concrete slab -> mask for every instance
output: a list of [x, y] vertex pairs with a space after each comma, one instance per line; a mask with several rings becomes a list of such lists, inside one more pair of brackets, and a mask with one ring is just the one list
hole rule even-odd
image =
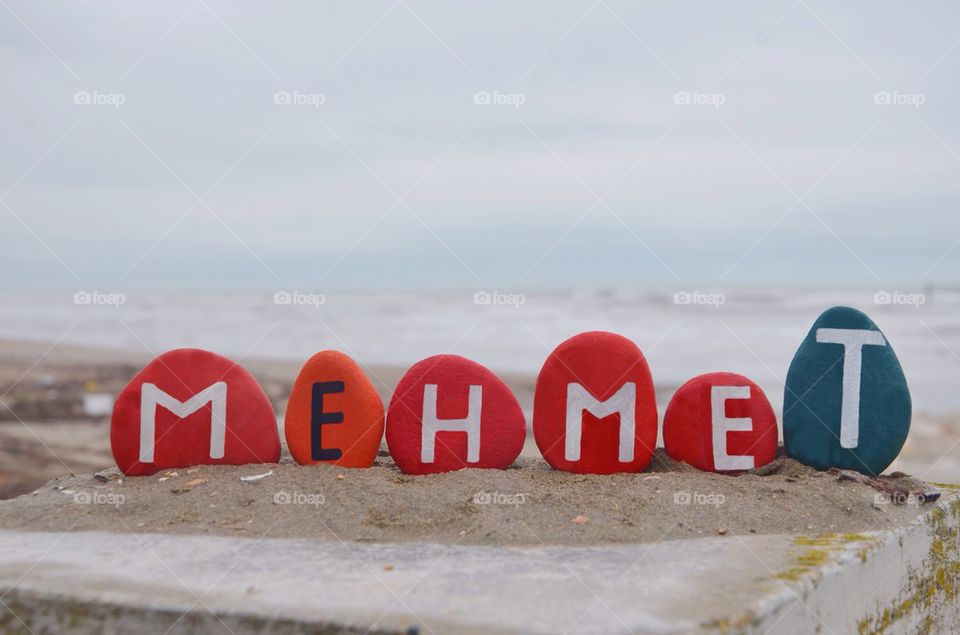
[[948, 495], [910, 526], [894, 531], [812, 536], [726, 536], [625, 546], [579, 547], [496, 547], [423, 544], [322, 543], [306, 540], [127, 534], [0, 532], [0, 633], [101, 632], [237, 633], [664, 633], [951, 632], [960, 629], [957, 595], [960, 591], [960, 499]]

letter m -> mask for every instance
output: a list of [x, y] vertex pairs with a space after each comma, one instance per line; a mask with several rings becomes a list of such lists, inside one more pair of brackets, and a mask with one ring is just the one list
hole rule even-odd
[[570, 461], [579, 461], [581, 454], [581, 441], [584, 409], [600, 419], [615, 414], [619, 414], [619, 439], [618, 460], [622, 463], [628, 463], [634, 460], [636, 389], [635, 383], [627, 382], [613, 395], [605, 401], [601, 402], [579, 383], [571, 382], [567, 387], [566, 425], [565, 430], [565, 460]]
[[156, 409], [161, 406], [182, 419], [196, 412], [209, 403], [211, 404], [211, 431], [209, 455], [211, 459], [223, 459], [225, 452], [227, 386], [226, 382], [216, 382], [183, 403], [151, 383], [143, 383], [141, 389], [140, 428], [140, 449], [139, 462], [144, 463], [154, 463], [156, 424]]

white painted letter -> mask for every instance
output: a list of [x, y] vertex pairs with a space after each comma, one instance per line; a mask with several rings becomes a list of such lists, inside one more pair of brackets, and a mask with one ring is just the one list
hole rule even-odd
[[140, 453], [139, 462], [144, 463], [154, 463], [156, 410], [160, 405], [182, 419], [197, 411], [208, 403], [211, 403], [211, 431], [209, 455], [212, 460], [224, 458], [225, 450], [227, 388], [226, 382], [217, 382], [193, 396], [185, 402], [181, 402], [151, 383], [144, 383], [141, 387], [140, 432]]
[[862, 353], [862, 346], [867, 345], [886, 346], [886, 340], [880, 332], [872, 330], [821, 328], [816, 331], [816, 342], [821, 343], [841, 344], [844, 348], [844, 363], [843, 367], [840, 442], [841, 448], [857, 448], [859, 441], [859, 419]]
[[752, 431], [752, 419], [748, 417], [744, 418], [726, 418], [726, 400], [731, 399], [749, 399], [751, 395], [751, 386], [711, 386], [711, 405], [713, 456], [715, 469], [720, 471], [739, 470], [747, 470], [755, 468], [755, 458], [751, 455], [736, 455], [732, 456], [727, 453], [727, 432]]
[[433, 463], [435, 459], [435, 438], [437, 433], [441, 431], [461, 431], [467, 433], [467, 463], [478, 463], [480, 459], [480, 431], [482, 400], [482, 385], [469, 385], [468, 412], [465, 419], [450, 419], [438, 420], [437, 415], [437, 384], [425, 384], [424, 389], [421, 446], [421, 462], [426, 463]]
[[620, 420], [618, 461], [624, 463], [628, 463], [634, 460], [636, 389], [634, 382], [626, 382], [617, 392], [604, 402], [600, 402], [579, 383], [568, 383], [567, 397], [565, 443], [565, 459], [569, 461], [579, 461], [581, 454], [582, 417], [584, 409], [600, 419], [618, 413]]

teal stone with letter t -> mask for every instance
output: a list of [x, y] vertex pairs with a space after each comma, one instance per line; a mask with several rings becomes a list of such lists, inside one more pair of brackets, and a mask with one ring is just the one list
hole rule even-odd
[[882, 473], [898, 455], [907, 437], [911, 419], [911, 398], [903, 370], [890, 343], [872, 320], [862, 312], [848, 307], [834, 307], [820, 314], [793, 358], [786, 378], [783, 411], [784, 450], [791, 457], [817, 469], [840, 468], [875, 475]]

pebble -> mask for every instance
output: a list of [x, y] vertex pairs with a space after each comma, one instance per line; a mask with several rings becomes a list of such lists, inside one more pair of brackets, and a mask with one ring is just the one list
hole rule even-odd
[[874, 475], [882, 473], [894, 460], [903, 446], [910, 427], [912, 404], [903, 370], [891, 344], [873, 321], [861, 311], [847, 307], [833, 307], [819, 316], [798, 349], [790, 365], [785, 384], [783, 424], [785, 451], [794, 459], [821, 470], [833, 467]]
[[715, 372], [697, 376], [684, 383], [676, 392], [669, 404], [664, 417], [663, 432], [665, 449], [671, 458], [710, 472], [735, 472], [760, 468], [775, 459], [778, 443], [778, 431], [775, 414], [765, 394], [757, 384], [745, 376], [728, 372]]
[[[116, 397], [111, 423], [111, 447], [118, 466], [125, 475], [148, 475], [163, 470], [206, 464], [226, 464], [233, 465], [275, 463], [280, 459], [280, 441], [271, 403], [252, 375], [235, 362], [214, 353], [198, 349], [178, 349], [161, 354], [135, 376]], [[141, 421], [141, 408], [147, 408], [146, 417]]]
[[400, 470], [409, 474], [439, 473], [468, 467], [505, 469], [513, 463], [521, 452], [526, 437], [526, 426], [523, 412], [515, 396], [505, 383], [491, 371], [478, 363], [457, 355], [443, 354], [422, 360], [408, 370], [397, 385], [388, 408], [386, 420], [386, 438], [390, 453]]
[[650, 463], [657, 440], [658, 415], [653, 380], [644, 355], [636, 345], [625, 337], [609, 332], [593, 331], [576, 335], [561, 343], [546, 359], [536, 381], [533, 416], [533, 430], [537, 445], [546, 461], [555, 469], [578, 473], [642, 472]]
[[384, 433], [384, 406], [376, 389], [360, 366], [350, 357], [337, 351], [327, 350], [315, 354], [306, 362], [294, 382], [287, 404], [284, 425], [284, 432], [288, 447], [295, 461], [301, 465], [328, 463], [346, 467], [363, 468], [373, 466]]

